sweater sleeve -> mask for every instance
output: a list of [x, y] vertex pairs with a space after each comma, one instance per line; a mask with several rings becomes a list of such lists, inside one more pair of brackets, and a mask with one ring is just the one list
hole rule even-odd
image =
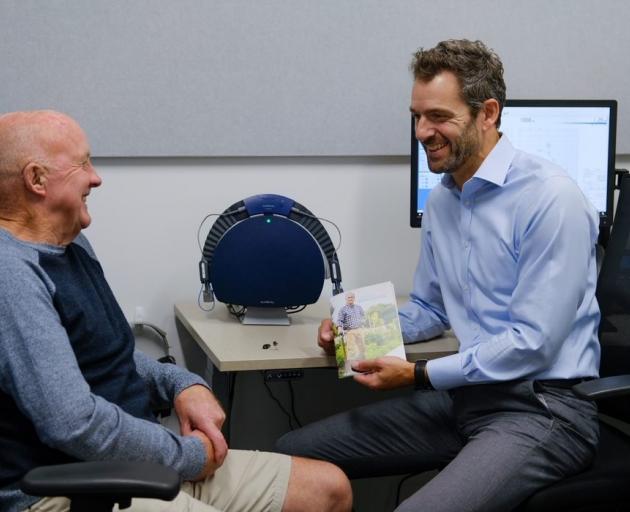
[[172, 403], [179, 393], [185, 389], [193, 385], [202, 385], [209, 388], [209, 387], [203, 378], [189, 371], [174, 364], [158, 362], [137, 349], [134, 353], [134, 359], [137, 371], [147, 386], [150, 392], [151, 399], [153, 403]]

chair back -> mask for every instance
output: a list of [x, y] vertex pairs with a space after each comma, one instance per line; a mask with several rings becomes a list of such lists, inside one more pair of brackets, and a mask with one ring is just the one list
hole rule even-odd
[[[602, 351], [600, 369], [600, 376], [603, 377], [630, 373], [630, 175], [625, 175], [621, 178], [618, 202], [611, 233], [606, 249], [598, 279], [597, 296], [602, 316], [600, 327], [600, 342]], [[622, 398], [598, 401], [601, 412], [630, 423], [630, 403], [627, 398]]]

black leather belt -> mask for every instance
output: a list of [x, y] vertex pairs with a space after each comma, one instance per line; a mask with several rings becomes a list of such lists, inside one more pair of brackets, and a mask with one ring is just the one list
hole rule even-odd
[[535, 381], [545, 386], [555, 387], [571, 389], [573, 386], [582, 382], [589, 381], [594, 379], [594, 377], [584, 377], [586, 378], [563, 379], [557, 379], [541, 380]]

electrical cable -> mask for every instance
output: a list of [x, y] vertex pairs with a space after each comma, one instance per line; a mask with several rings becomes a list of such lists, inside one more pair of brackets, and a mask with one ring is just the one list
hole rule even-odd
[[[228, 312], [240, 320], [246, 314], [247, 310], [247, 306], [239, 306], [230, 304], [226, 304]], [[285, 308], [286, 314], [292, 314], [297, 313], [302, 311], [308, 306], [303, 305], [301, 306], [293, 306]], [[200, 298], [203, 292], [203, 286], [200, 292], [198, 303], [200, 308], [205, 311], [213, 311], [215, 303], [214, 298], [212, 304], [213, 304], [212, 308], [208, 309], [204, 309], [201, 305]]]
[[332, 225], [336, 229], [339, 239], [338, 245], [336, 247], [333, 245], [336, 253], [340, 250], [342, 239], [341, 231], [337, 224], [330, 220], [322, 217], [318, 217], [311, 214], [305, 212], [295, 207], [292, 207], [291, 210], [296, 213], [319, 221], [323, 221], [328, 223]]
[[278, 406], [283, 413], [287, 416], [290, 430], [295, 430], [292, 422], [292, 417], [290, 413], [273, 393], [266, 379], [265, 380], [264, 372], [261, 372], [264, 384], [269, 394], [273, 401], [275, 401]]
[[[226, 304], [226, 306], [230, 314], [231, 314], [240, 320], [245, 314], [247, 310], [248, 309], [244, 306], [236, 306], [232, 304]], [[240, 308], [241, 309], [236, 309], [236, 307]]]
[[201, 231], [202, 228], [208, 218], [215, 216], [217, 217], [221, 215], [222, 214], [210, 213], [205, 216], [202, 220], [198, 228], [197, 233], [197, 241], [199, 249], [203, 256], [203, 247], [199, 238]]
[[173, 364], [175, 363], [174, 358], [170, 355], [171, 346], [169, 345], [166, 332], [155, 324], [147, 322], [134, 322], [133, 325], [135, 327], [144, 328], [148, 328], [155, 332], [164, 346], [165, 354], [164, 358], [160, 358], [166, 360], [163, 362], [168, 362], [172, 359]]
[[[204, 283], [202, 283], [200, 291], [198, 297], [198, 306], [202, 311], [209, 312], [214, 310], [216, 302], [215, 301], [214, 294], [210, 291], [209, 295], [211, 299], [211, 308], [205, 308], [202, 304], [206, 303], [202, 299], [204, 296]], [[198, 227], [196, 237], [201, 256], [203, 260], [203, 248], [200, 240], [200, 236], [201, 230], [207, 219], [214, 216], [219, 216], [219, 214], [212, 213], [206, 215], [202, 220]]]
[[289, 390], [290, 398], [290, 408], [294, 418], [297, 424], [301, 429], [302, 425], [302, 424], [297, 415], [295, 407], [295, 395], [292, 381], [288, 380], [287, 382]]
[[292, 314], [300, 312], [304, 310], [307, 306], [306, 305], [302, 305], [300, 306], [293, 306], [285, 308], [287, 314]]
[[211, 213], [206, 215], [202, 220], [198, 228], [197, 233], [197, 241], [199, 249], [203, 257], [203, 248], [199, 237], [202, 228], [208, 218], [213, 217], [217, 217], [224, 216], [233, 215], [244, 212], [247, 209], [243, 206], [242, 206], [234, 210], [227, 210], [219, 214], [217, 213]]
[[340, 248], [341, 248], [342, 238], [341, 231], [337, 224], [330, 220], [322, 217], [313, 217], [320, 221], [322, 221], [326, 222], [330, 224], [336, 229], [339, 239], [338, 245], [335, 248], [335, 252], [339, 252]]
[[[168, 341], [166, 332], [155, 324], [148, 322], [133, 322], [132, 327], [141, 329], [148, 328], [158, 335], [158, 337], [164, 346], [165, 355], [157, 359], [157, 362], [176, 365], [176, 358], [170, 353], [171, 347]], [[170, 416], [172, 408], [172, 404], [169, 402], [154, 403], [151, 410], [160, 421], [166, 417]]]

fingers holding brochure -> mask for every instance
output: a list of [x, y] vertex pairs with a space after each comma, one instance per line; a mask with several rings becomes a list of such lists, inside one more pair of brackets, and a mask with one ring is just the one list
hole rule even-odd
[[394, 356], [385, 356], [380, 358], [368, 360], [358, 361], [352, 364], [352, 371], [357, 372], [353, 377], [355, 381], [371, 389], [380, 390], [392, 389], [412, 385], [414, 382], [414, 364], [398, 357]]

